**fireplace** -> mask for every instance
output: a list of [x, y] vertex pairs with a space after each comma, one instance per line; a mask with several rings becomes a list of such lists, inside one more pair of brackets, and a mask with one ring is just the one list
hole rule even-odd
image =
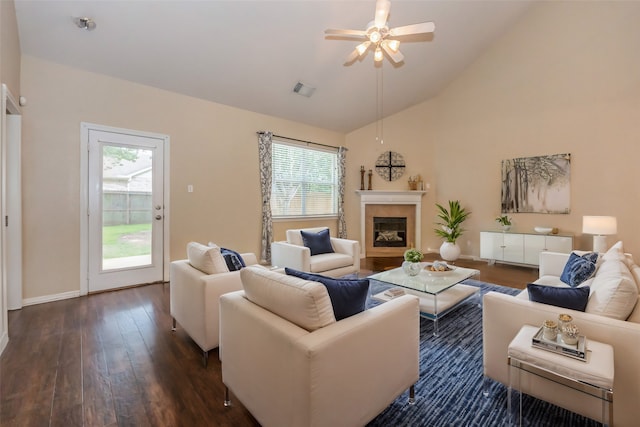
[[373, 217], [373, 234], [372, 239], [374, 247], [407, 247], [407, 242], [406, 236], [407, 234], [407, 217]]
[[361, 257], [391, 257], [402, 256], [406, 250], [413, 247], [420, 249], [421, 245], [421, 200], [427, 191], [373, 190], [361, 190], [355, 192], [360, 196], [361, 216]]
[[406, 250], [415, 245], [415, 234], [416, 222], [415, 207], [410, 205], [382, 204], [368, 204], [365, 210], [365, 245], [366, 256], [371, 257], [385, 257], [402, 256]]

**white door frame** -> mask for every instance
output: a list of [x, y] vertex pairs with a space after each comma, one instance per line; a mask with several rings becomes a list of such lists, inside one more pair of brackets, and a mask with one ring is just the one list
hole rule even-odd
[[80, 295], [88, 295], [89, 269], [89, 191], [88, 181], [89, 167], [89, 134], [90, 130], [128, 134], [160, 139], [164, 140], [164, 198], [163, 245], [163, 281], [167, 282], [169, 278], [170, 252], [170, 175], [169, 147], [170, 139], [168, 135], [140, 131], [82, 122], [80, 128], [81, 154], [80, 177], [80, 248]]
[[[1, 355], [9, 340], [8, 328], [9, 284], [13, 287], [12, 292], [20, 295], [13, 295], [12, 300], [18, 299], [22, 302], [21, 254], [22, 250], [21, 239], [21, 233], [14, 233], [14, 226], [11, 231], [5, 224], [4, 216], [10, 214], [15, 221], [12, 226], [18, 224], [18, 219], [12, 216], [17, 215], [16, 209], [9, 209], [14, 207], [19, 208], [21, 204], [21, 192], [16, 193], [14, 188], [8, 188], [17, 184], [14, 177], [19, 177], [20, 164], [8, 164], [7, 151], [9, 150], [11, 155], [15, 154], [17, 149], [19, 155], [20, 129], [14, 129], [15, 126], [21, 127], [21, 122], [11, 123], [12, 129], [8, 129], [8, 123], [7, 114], [20, 116], [21, 112], [18, 104], [6, 85], [2, 84], [1, 93], [0, 110], [0, 190], [1, 194], [0, 203], [0, 210], [2, 218], [0, 225], [0, 334], [0, 353]], [[7, 271], [9, 261], [16, 262], [20, 259], [20, 266], [12, 266], [12, 271]], [[8, 254], [8, 247], [19, 249], [12, 252], [13, 259]], [[8, 144], [15, 144], [18, 137], [18, 147], [8, 147]], [[14, 242], [17, 237], [18, 242]], [[20, 282], [15, 282], [16, 278]]]

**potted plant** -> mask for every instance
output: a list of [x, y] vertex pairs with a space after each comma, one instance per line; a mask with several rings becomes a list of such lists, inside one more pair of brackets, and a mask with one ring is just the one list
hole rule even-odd
[[410, 276], [414, 276], [418, 275], [422, 268], [421, 262], [424, 256], [420, 250], [412, 248], [405, 251], [404, 256], [404, 261], [402, 265], [404, 272]]
[[510, 217], [506, 215], [503, 215], [496, 217], [495, 221], [499, 223], [504, 231], [509, 231], [512, 225], [512, 221]]
[[440, 249], [440, 254], [442, 258], [448, 261], [452, 261], [458, 258], [460, 254], [460, 247], [456, 244], [457, 239], [461, 236], [464, 231], [462, 224], [470, 214], [470, 212], [461, 207], [460, 203], [457, 201], [448, 201], [449, 209], [446, 208], [439, 204], [435, 204], [439, 211], [438, 216], [441, 221], [436, 223], [440, 227], [434, 229], [435, 233], [439, 236], [445, 239]]

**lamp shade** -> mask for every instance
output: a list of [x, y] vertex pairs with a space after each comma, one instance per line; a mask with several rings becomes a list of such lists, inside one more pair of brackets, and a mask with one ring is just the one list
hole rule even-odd
[[583, 216], [583, 223], [582, 232], [586, 234], [601, 235], [612, 235], [617, 233], [617, 222], [616, 217], [608, 216]]

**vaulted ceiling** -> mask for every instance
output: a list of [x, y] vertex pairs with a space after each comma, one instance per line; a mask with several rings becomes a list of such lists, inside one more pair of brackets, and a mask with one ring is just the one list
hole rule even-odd
[[[376, 0], [340, 1], [330, 0], [318, 1], [296, 0], [283, 1], [155, 0], [15, 0], [22, 53], [55, 62], [235, 107], [341, 132], [348, 132], [375, 121], [378, 116], [377, 101], [382, 94], [384, 117], [435, 96], [522, 16], [535, 0], [430, 0], [414, 1], [392, 0], [389, 21], [390, 28], [432, 20], [437, 27], [432, 37], [414, 37], [401, 43], [405, 61], [395, 66], [385, 58], [382, 68], [375, 66], [372, 53], [350, 65], [344, 65], [345, 60], [359, 42], [355, 40], [325, 38], [324, 30], [330, 28], [365, 29], [374, 16]], [[77, 28], [73, 18], [84, 16], [93, 18], [97, 25], [93, 32]], [[309, 99], [294, 93], [293, 87], [300, 81], [317, 89]], [[380, 77], [383, 90], [377, 94]]]

